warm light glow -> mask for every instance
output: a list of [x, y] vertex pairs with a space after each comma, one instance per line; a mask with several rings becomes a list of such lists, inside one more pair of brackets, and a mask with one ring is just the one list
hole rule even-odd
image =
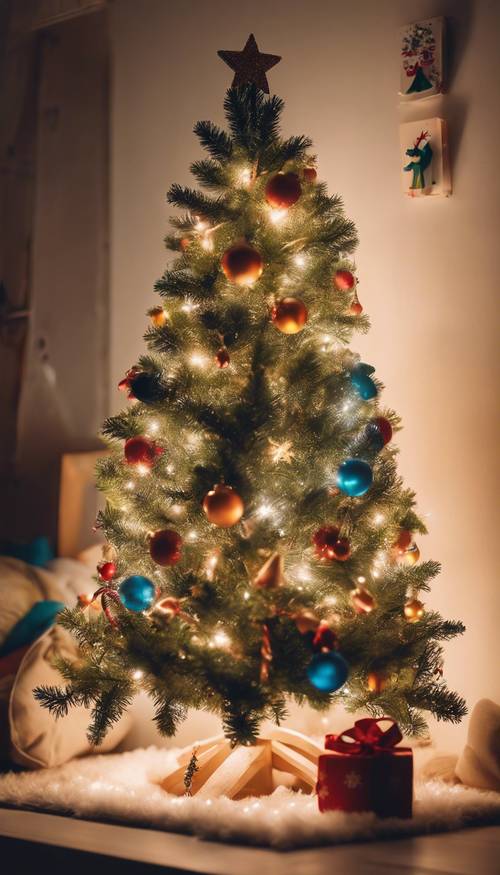
[[366, 583], [366, 578], [363, 576], [358, 576], [357, 578], [357, 582], [360, 584], [362, 584]]
[[270, 219], [273, 224], [278, 224], [283, 221], [287, 214], [287, 209], [276, 209], [270, 208], [269, 213]]
[[252, 173], [250, 167], [245, 167], [240, 170], [239, 175], [239, 180], [243, 185], [247, 186], [250, 184], [252, 177]]
[[137, 681], [141, 680], [144, 676], [144, 672], [139, 669], [135, 669], [132, 674], [132, 678]]
[[382, 525], [385, 519], [385, 516], [381, 513], [376, 513], [374, 517], [374, 524], [378, 526]]
[[263, 519], [269, 518], [273, 514], [273, 509], [271, 505], [267, 502], [263, 502], [257, 510], [257, 515]]
[[214, 243], [212, 238], [209, 234], [205, 234], [202, 239], [201, 245], [204, 250], [209, 252], [213, 251], [214, 247]]
[[205, 231], [208, 227], [208, 223], [200, 219], [198, 219], [195, 225], [195, 230], [199, 231], [200, 232]]
[[196, 541], [198, 536], [196, 530], [192, 529], [187, 534], [186, 538], [190, 541]]
[[172, 464], [168, 464], [166, 468], [166, 472], [170, 475], [173, 475], [175, 472], [175, 468]]
[[186, 313], [190, 313], [197, 308], [198, 305], [191, 301], [190, 300], [186, 300], [186, 302], [181, 306], [181, 310]]
[[136, 469], [137, 473], [141, 476], [146, 476], [150, 474], [151, 472], [149, 466], [141, 463], [140, 463], [136, 465]]
[[178, 515], [179, 515], [183, 512], [183, 508], [182, 505], [178, 504], [175, 504], [171, 505], [170, 510], [173, 514]]
[[296, 567], [293, 571], [294, 576], [301, 582], [310, 582], [312, 578], [311, 576], [310, 569], [305, 565], [303, 564]]
[[249, 591], [245, 591], [243, 594], [243, 598], [246, 602], [247, 601], [250, 599], [250, 593]]
[[216, 647], [221, 648], [227, 648], [231, 644], [231, 640], [227, 633], [222, 630], [218, 630], [212, 637], [210, 641], [210, 647], [212, 648]]
[[302, 254], [300, 253], [295, 256], [294, 261], [295, 265], [298, 267], [304, 267], [306, 263], [306, 257]]
[[197, 352], [193, 352], [190, 357], [190, 363], [195, 367], [203, 368], [207, 365], [208, 361], [207, 357], [203, 353]]
[[148, 431], [150, 434], [154, 434], [158, 433], [160, 426], [159, 427], [159, 422], [156, 420], [151, 420], [148, 425]]
[[130, 480], [125, 484], [125, 488], [128, 490], [132, 490], [135, 488], [135, 484], [134, 481]]

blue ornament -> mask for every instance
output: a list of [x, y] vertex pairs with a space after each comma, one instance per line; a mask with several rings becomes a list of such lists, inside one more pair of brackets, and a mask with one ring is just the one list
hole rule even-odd
[[351, 497], [357, 497], [366, 493], [372, 484], [373, 480], [373, 473], [369, 464], [365, 461], [353, 458], [345, 460], [339, 467], [337, 473], [337, 485], [340, 490]]
[[363, 400], [369, 400], [375, 398], [378, 393], [377, 387], [370, 375], [374, 373], [375, 369], [373, 366], [363, 363], [358, 363], [353, 368], [351, 372], [351, 382], [356, 389]]
[[149, 579], [139, 575], [134, 575], [125, 579], [119, 586], [119, 596], [121, 601], [126, 608], [131, 611], [138, 612], [143, 611], [149, 608], [155, 599], [156, 587]]
[[318, 653], [312, 659], [307, 669], [307, 674], [310, 681], [316, 688], [322, 692], [331, 693], [342, 687], [347, 679], [349, 671], [348, 665], [345, 659], [336, 651]]

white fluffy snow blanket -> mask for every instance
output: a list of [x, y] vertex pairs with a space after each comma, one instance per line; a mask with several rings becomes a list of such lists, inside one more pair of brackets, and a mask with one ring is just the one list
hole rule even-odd
[[454, 830], [468, 826], [500, 823], [500, 794], [432, 781], [416, 784], [414, 814], [412, 820], [394, 819], [379, 820], [372, 814], [319, 813], [316, 798], [280, 787], [269, 797], [232, 801], [226, 798], [203, 799], [170, 796], [157, 783], [176, 765], [176, 750], [148, 749], [119, 754], [95, 756], [75, 760], [61, 767], [37, 772], [10, 773], [0, 776], [0, 804], [53, 812], [94, 820], [121, 822], [162, 830], [189, 833], [205, 838], [285, 849]]

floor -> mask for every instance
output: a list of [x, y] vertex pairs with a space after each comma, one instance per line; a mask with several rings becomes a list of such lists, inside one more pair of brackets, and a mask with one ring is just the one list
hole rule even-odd
[[88, 873], [91, 866], [92, 875], [145, 875], [160, 872], [175, 875], [273, 875], [452, 875], [500, 875], [500, 826], [478, 828], [451, 833], [398, 840], [313, 849], [283, 853], [264, 849], [243, 847], [203, 841], [193, 837], [137, 828], [106, 824], [26, 811], [0, 809], [0, 857], [3, 871], [28, 875], [50, 871], [51, 875]]

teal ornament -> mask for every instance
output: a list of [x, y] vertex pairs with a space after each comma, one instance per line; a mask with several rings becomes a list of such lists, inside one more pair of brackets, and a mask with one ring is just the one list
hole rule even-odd
[[351, 497], [358, 497], [366, 493], [372, 484], [373, 480], [373, 473], [369, 464], [362, 459], [346, 459], [339, 467], [337, 473], [337, 485], [340, 490]]
[[370, 375], [375, 372], [375, 368], [371, 365], [360, 362], [354, 366], [351, 372], [351, 381], [360, 396], [364, 400], [369, 400], [375, 398], [378, 393], [377, 387]]
[[25, 615], [12, 627], [0, 649], [0, 658], [19, 648], [32, 643], [47, 631], [56, 621], [58, 613], [62, 611], [65, 606], [61, 601], [46, 600], [35, 603]]
[[328, 693], [332, 693], [341, 688], [346, 681], [349, 673], [349, 668], [347, 663], [340, 653], [333, 651], [317, 653], [312, 659], [307, 669], [308, 678], [312, 685], [322, 692]]
[[147, 578], [140, 575], [134, 575], [125, 579], [119, 586], [119, 597], [124, 606], [129, 610], [135, 612], [140, 612], [148, 609], [154, 601], [156, 592], [155, 584]]

